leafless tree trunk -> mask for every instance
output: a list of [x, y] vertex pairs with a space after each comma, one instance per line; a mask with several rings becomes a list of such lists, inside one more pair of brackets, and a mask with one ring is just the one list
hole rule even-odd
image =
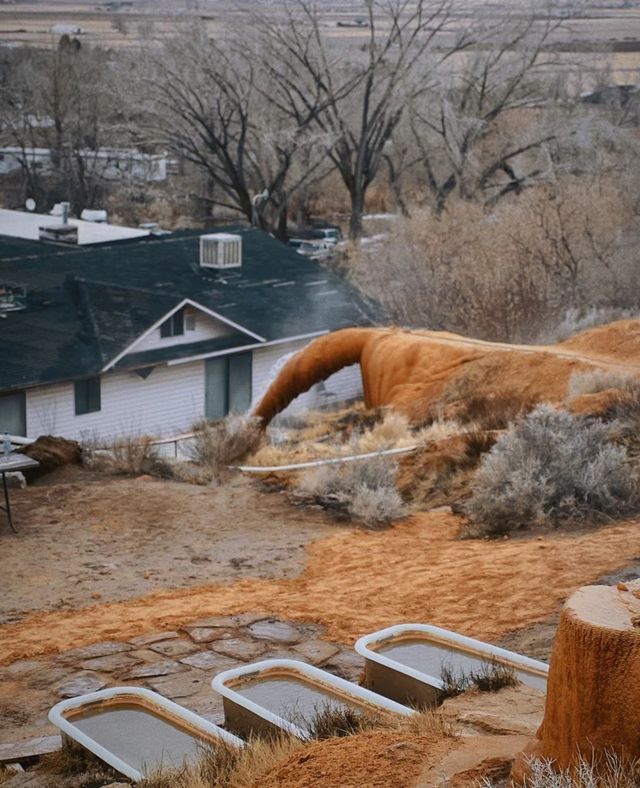
[[[419, 96], [411, 103], [409, 124], [416, 148], [415, 164], [420, 167], [436, 214], [443, 211], [453, 193], [465, 199], [478, 198], [490, 205], [549, 174], [544, 150], [555, 142], [561, 131], [535, 122], [535, 112], [544, 113], [541, 107], [552, 92], [551, 83], [558, 78], [559, 63], [547, 48], [552, 35], [567, 19], [556, 19], [550, 8], [527, 15], [517, 13], [476, 29], [474, 45], [451, 67], [448, 63], [438, 72], [438, 88], [425, 96]], [[533, 119], [528, 128], [509, 128], [509, 118], [516, 111], [530, 110]]]
[[[367, 34], [364, 40], [356, 38], [347, 51], [343, 42], [332, 40], [323, 29], [319, 9], [311, 0], [300, 0], [294, 7], [289, 6], [284, 18], [261, 16], [260, 23], [269, 35], [268, 63], [273, 80], [281, 87], [285, 99], [281, 109], [294, 117], [307, 110], [310, 96], [315, 99], [312, 122], [325, 138], [326, 155], [339, 172], [350, 197], [351, 205], [350, 233], [352, 238], [360, 237], [367, 192], [384, 161], [384, 152], [410, 101], [429, 90], [428, 56], [437, 36], [447, 30], [451, 6], [450, 0], [394, 0], [388, 3], [367, 2]], [[464, 49], [472, 41], [469, 35], [455, 38], [437, 58], [443, 60]], [[295, 78], [291, 78], [292, 63], [295, 70]]]
[[288, 201], [304, 185], [327, 172], [326, 162], [311, 133], [310, 120], [317, 110], [313, 95], [309, 97], [309, 108], [296, 118], [281, 113], [276, 88], [271, 84], [261, 50], [261, 40], [247, 32], [244, 38], [236, 37], [232, 31], [224, 44], [212, 41], [196, 30], [188, 29], [158, 55], [149, 54], [144, 85], [154, 107], [146, 127], [149, 139], [160, 143], [210, 176], [216, 190], [209, 199], [212, 205], [243, 215], [247, 220], [282, 239], [286, 239]]

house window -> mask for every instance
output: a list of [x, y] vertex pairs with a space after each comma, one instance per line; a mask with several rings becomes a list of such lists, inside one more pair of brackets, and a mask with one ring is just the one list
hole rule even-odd
[[75, 405], [75, 415], [81, 415], [96, 412], [101, 410], [101, 381], [100, 376], [83, 380], [76, 381], [74, 385]]
[[26, 400], [24, 392], [16, 392], [14, 393], [0, 395], [0, 433], [7, 433], [11, 435], [22, 436], [26, 436]]
[[160, 334], [161, 338], [165, 338], [177, 336], [184, 334], [184, 307], [176, 312], [169, 318], [160, 325]]

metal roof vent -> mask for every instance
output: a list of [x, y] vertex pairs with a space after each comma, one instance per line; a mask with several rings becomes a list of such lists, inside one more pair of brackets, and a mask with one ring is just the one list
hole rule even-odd
[[200, 266], [205, 268], [224, 269], [240, 267], [242, 263], [242, 239], [240, 235], [220, 233], [200, 235]]
[[77, 226], [69, 223], [69, 214], [70, 206], [69, 202], [63, 202], [56, 205], [53, 210], [54, 214], [61, 217], [62, 223], [58, 225], [42, 226], [39, 227], [39, 241], [50, 241], [68, 244], [78, 244], [78, 230]]

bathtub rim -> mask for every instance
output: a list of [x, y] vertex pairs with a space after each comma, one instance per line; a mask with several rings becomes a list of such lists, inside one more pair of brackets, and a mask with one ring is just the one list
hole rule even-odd
[[135, 697], [146, 700], [147, 707], [154, 706], [158, 709], [160, 717], [162, 711], [168, 712], [173, 717], [183, 721], [193, 728], [199, 729], [213, 738], [222, 740], [229, 744], [240, 747], [245, 745], [243, 740], [190, 710], [148, 689], [133, 687], [112, 687], [61, 701], [51, 708], [47, 718], [67, 736], [127, 777], [137, 782], [145, 778], [143, 774], [85, 733], [79, 730], [72, 720], [66, 719], [65, 714], [96, 702], [132, 698], [135, 705]]
[[255, 676], [269, 670], [281, 670], [299, 674], [316, 684], [333, 686], [342, 694], [353, 696], [365, 705], [381, 708], [387, 712], [404, 716], [410, 716], [416, 712], [412, 709], [322, 669], [297, 660], [289, 659], [268, 659], [230, 669], [217, 674], [211, 681], [212, 688], [227, 700], [241, 706], [266, 720], [273, 725], [303, 740], [309, 740], [309, 733], [295, 724], [243, 696], [232, 688], [226, 685], [227, 681]]

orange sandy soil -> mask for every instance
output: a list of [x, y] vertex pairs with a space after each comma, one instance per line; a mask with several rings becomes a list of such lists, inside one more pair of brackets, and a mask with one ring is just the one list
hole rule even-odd
[[463, 737], [445, 737], [438, 733], [425, 734], [391, 731], [372, 731], [363, 734], [314, 743], [303, 747], [262, 775], [251, 788], [310, 788], [315, 785], [324, 788], [429, 788], [442, 784], [453, 788], [478, 788], [483, 778], [500, 779], [508, 776], [514, 757], [528, 741], [525, 735], [467, 735]]
[[487, 640], [496, 639], [508, 631], [545, 620], [574, 589], [623, 566], [640, 553], [640, 521], [634, 521], [608, 526], [595, 531], [494, 541], [456, 539], [462, 521], [447, 509], [417, 515], [384, 532], [343, 531], [316, 541], [308, 547], [308, 563], [300, 576], [290, 579], [248, 579], [156, 593], [136, 599], [66, 612], [40, 612], [0, 629], [0, 665], [20, 658], [58, 652], [93, 642], [127, 637], [171, 628], [205, 616], [260, 611], [296, 620], [325, 624], [328, 639], [350, 643], [362, 634], [402, 621], [428, 622]]
[[259, 779], [253, 788], [278, 788], [285, 785], [289, 788], [308, 788], [313, 785], [328, 788], [387, 788], [391, 786], [402, 788], [415, 786], [425, 767], [434, 765], [453, 747], [454, 741], [433, 736], [418, 736], [407, 733], [373, 731], [358, 735], [315, 743], [301, 749]]

